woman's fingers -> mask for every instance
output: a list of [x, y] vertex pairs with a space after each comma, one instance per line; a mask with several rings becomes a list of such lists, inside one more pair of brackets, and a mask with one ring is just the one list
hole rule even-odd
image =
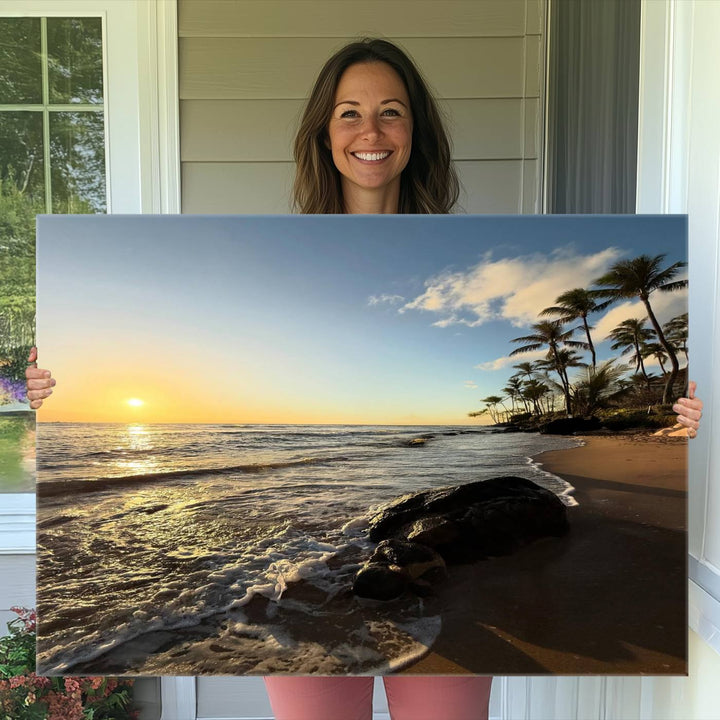
[[679, 398], [673, 407], [673, 411], [677, 414], [677, 419], [679, 423], [688, 428], [688, 437], [693, 438], [697, 435], [697, 431], [699, 427], [699, 422], [702, 416], [702, 409], [703, 405], [702, 401], [694, 397], [695, 387], [695, 383], [690, 383], [688, 390], [690, 397], [684, 398]]
[[37, 347], [32, 347], [28, 357], [28, 366], [25, 371], [27, 390], [27, 397], [30, 402], [30, 407], [35, 410], [42, 405], [43, 400], [52, 394], [52, 388], [57, 382], [52, 378], [50, 370], [42, 369], [37, 367]]

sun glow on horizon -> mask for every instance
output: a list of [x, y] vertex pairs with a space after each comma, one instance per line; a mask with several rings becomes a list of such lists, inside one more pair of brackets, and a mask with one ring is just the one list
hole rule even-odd
[[140, 399], [136, 398], [131, 398], [126, 401], [126, 402], [129, 406], [134, 407], [140, 407], [144, 405], [144, 401]]

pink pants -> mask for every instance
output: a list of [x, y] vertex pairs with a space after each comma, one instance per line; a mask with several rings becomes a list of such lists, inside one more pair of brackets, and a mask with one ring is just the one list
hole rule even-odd
[[[385, 688], [392, 720], [487, 720], [492, 677], [400, 676], [384, 677]], [[264, 678], [276, 720], [372, 720], [373, 677], [323, 677], [274, 676]]]

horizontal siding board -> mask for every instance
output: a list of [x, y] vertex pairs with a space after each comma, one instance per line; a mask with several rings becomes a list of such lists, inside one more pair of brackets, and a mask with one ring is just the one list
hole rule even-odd
[[[457, 160], [500, 159], [521, 159], [523, 155], [523, 111], [521, 99], [458, 99], [443, 102], [453, 143], [453, 157]], [[530, 149], [526, 147], [525, 152], [530, 153]]]
[[522, 161], [461, 161], [456, 164], [462, 187], [459, 203], [462, 211], [469, 214], [503, 213], [514, 214], [519, 213], [519, 203], [522, 178]]
[[294, 174], [294, 164], [290, 162], [265, 163], [182, 163], [182, 213], [198, 214], [281, 214], [290, 212], [289, 198]]
[[[303, 100], [190, 100], [181, 102], [180, 122], [182, 162], [291, 161], [293, 140], [304, 104]], [[455, 158], [459, 160], [484, 159], [518, 159], [523, 158], [522, 99], [469, 99], [446, 101], [442, 103], [453, 142]], [[536, 137], [538, 100], [532, 98], [526, 102], [525, 157], [533, 159], [536, 155]]]
[[[386, 0], [366, 0], [361, 3], [350, 0], [179, 0], [179, 37], [353, 37], [363, 35], [403, 37], [427, 37], [450, 36], [472, 37], [491, 36], [518, 36], [523, 34], [525, 26], [525, 0]], [[539, 5], [539, 0], [531, 0], [531, 5]]]
[[305, 100], [190, 100], [180, 102], [181, 160], [198, 162], [239, 161], [292, 161], [292, 144]]
[[542, 35], [544, 32], [545, 17], [544, 13], [546, 0], [527, 0], [526, 5], [526, 34], [531, 34]]
[[[338, 38], [290, 39], [234, 38], [181, 38], [179, 43], [180, 99], [298, 99], [306, 97], [317, 74], [327, 58], [346, 43], [346, 39]], [[522, 97], [524, 87], [523, 38], [413, 38], [402, 43], [425, 73], [430, 85], [440, 98], [485, 98]], [[528, 78], [528, 93], [539, 87], [538, 78]]]
[[[266, 214], [287, 213], [290, 209], [289, 200], [294, 168], [293, 163], [182, 163], [183, 213], [198, 214]], [[501, 160], [496, 161], [458, 161], [456, 165], [463, 188], [459, 203], [462, 211], [468, 213], [519, 213], [519, 201], [523, 178], [522, 160]]]

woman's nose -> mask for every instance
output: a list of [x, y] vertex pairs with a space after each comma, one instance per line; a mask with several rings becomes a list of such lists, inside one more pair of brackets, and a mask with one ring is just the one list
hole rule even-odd
[[378, 138], [382, 133], [378, 119], [374, 117], [370, 117], [365, 119], [362, 129], [362, 134], [363, 138], [374, 139]]

